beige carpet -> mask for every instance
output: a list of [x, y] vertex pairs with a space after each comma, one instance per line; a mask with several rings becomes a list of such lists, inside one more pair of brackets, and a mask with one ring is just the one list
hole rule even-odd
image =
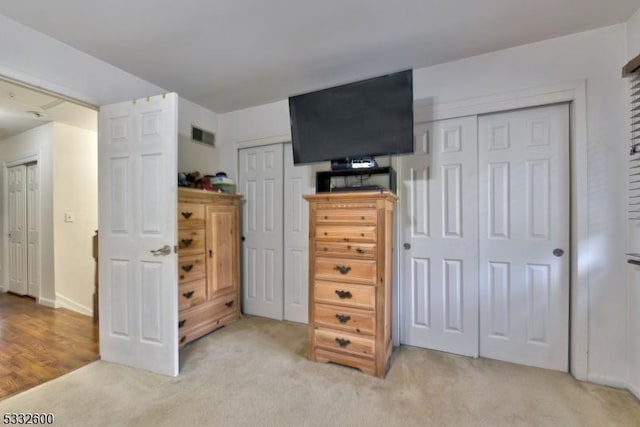
[[483, 359], [473, 359], [403, 346], [394, 352], [391, 368], [386, 379], [381, 380], [341, 366], [306, 361], [306, 326], [251, 317], [245, 318], [192, 344], [181, 353], [182, 374], [174, 379], [104, 362], [96, 362], [69, 374], [0, 402], [0, 414], [11, 412], [50, 412], [55, 414], [55, 425], [66, 426], [371, 426], [640, 426], [640, 403], [628, 392], [579, 382], [566, 374]]

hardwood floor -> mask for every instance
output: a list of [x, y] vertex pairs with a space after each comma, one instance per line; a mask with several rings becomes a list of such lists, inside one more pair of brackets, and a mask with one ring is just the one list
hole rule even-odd
[[92, 318], [64, 309], [52, 309], [35, 303], [33, 299], [0, 292], [0, 399], [35, 386], [79, 368], [99, 358], [98, 345], [98, 329]]

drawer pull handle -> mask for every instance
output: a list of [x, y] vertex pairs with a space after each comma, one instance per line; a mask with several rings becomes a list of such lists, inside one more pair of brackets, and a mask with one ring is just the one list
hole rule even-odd
[[186, 272], [190, 272], [192, 270], [193, 266], [193, 264], [189, 264], [181, 266], [182, 270]]
[[180, 343], [184, 343], [186, 339], [186, 336], [183, 336], [182, 338], [181, 336]]
[[348, 299], [352, 298], [352, 293], [349, 291], [339, 290], [335, 290], [335, 292], [341, 300], [342, 299]]
[[349, 321], [352, 318], [348, 315], [338, 314], [336, 314], [336, 318], [337, 318], [339, 322], [343, 324]]
[[182, 294], [186, 299], [190, 299], [193, 296], [194, 292], [193, 290], [186, 292]]
[[333, 268], [338, 271], [342, 274], [344, 275], [348, 273], [352, 269], [350, 268], [352, 267], [348, 266], [337, 265]]
[[348, 242], [349, 242], [349, 238], [343, 238], [343, 241]]
[[363, 216], [361, 216], [361, 220], [365, 220], [365, 217]]
[[347, 339], [339, 338], [335, 338], [335, 340], [341, 348], [342, 347], [346, 347], [351, 341]]
[[230, 308], [234, 303], [234, 301], [232, 300], [227, 302], [226, 301], [225, 306], [226, 306]]
[[193, 239], [182, 239], [181, 241], [185, 247], [187, 247], [191, 245], [193, 241]]
[[365, 252], [366, 251], [360, 248], [358, 248], [357, 247], [356, 252], [360, 254], [364, 254]]
[[325, 220], [328, 220], [328, 216], [326, 214], [324, 217]]
[[188, 219], [192, 216], [192, 212], [181, 212], [182, 216], [186, 219]]
[[178, 323], [178, 327], [181, 328], [183, 327], [186, 322], [186, 319], [182, 320], [181, 319]]

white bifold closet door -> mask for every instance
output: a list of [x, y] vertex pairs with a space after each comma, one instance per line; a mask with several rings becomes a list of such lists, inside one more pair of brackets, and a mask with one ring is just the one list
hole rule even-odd
[[239, 188], [244, 200], [243, 221], [243, 313], [276, 319], [306, 323], [308, 315], [308, 207], [303, 195], [314, 191], [311, 168], [307, 166], [294, 166], [290, 144], [275, 144], [239, 149]]
[[403, 322], [401, 341], [406, 344], [472, 356], [478, 355], [517, 363], [566, 371], [568, 366], [569, 254], [569, 105], [555, 105], [517, 111], [439, 121], [416, 126], [416, 154], [401, 158], [403, 248], [402, 252]]
[[9, 167], [7, 170], [8, 208], [8, 258], [9, 290], [17, 294], [39, 297], [40, 288], [39, 271], [39, 206], [38, 165], [34, 162]]
[[279, 320], [283, 319], [283, 177], [283, 148], [281, 143], [239, 150], [239, 187], [244, 199], [243, 218], [243, 309], [244, 313]]

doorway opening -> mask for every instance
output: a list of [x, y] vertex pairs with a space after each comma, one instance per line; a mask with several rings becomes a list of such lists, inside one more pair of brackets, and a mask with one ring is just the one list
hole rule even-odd
[[[65, 360], [80, 360], [83, 365], [98, 358], [97, 324], [93, 321], [93, 300], [96, 289], [96, 265], [93, 255], [93, 240], [97, 227], [97, 110], [67, 98], [7, 79], [0, 78], [0, 210], [2, 214], [0, 242], [0, 294], [2, 309], [0, 332], [15, 339], [0, 341], [0, 354], [6, 362], [2, 365], [21, 367], [11, 371], [9, 383], [0, 386], [0, 394], [11, 394], [60, 375], [80, 366]], [[66, 354], [56, 353], [53, 337], [65, 345]], [[44, 361], [51, 369], [36, 366], [33, 360]], [[16, 340], [16, 329], [25, 339]]]

